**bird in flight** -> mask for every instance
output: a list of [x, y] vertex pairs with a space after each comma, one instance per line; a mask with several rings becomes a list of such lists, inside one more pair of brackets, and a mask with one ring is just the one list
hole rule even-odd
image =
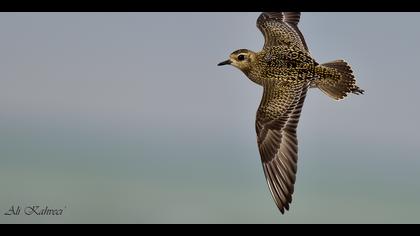
[[363, 94], [364, 91], [357, 86], [351, 67], [343, 60], [337, 60], [322, 64], [318, 64], [310, 54], [303, 36], [298, 27], [301, 14], [297, 12], [264, 12], [258, 17], [256, 25], [264, 36], [265, 42], [261, 52], [256, 52], [246, 49], [239, 49], [230, 54], [229, 59], [218, 64], [218, 66], [231, 65], [242, 71], [250, 80], [263, 87], [263, 96], [256, 114], [256, 124], [257, 142], [264, 172], [270, 192], [278, 208], [282, 214], [289, 209], [292, 199], [296, 177], [298, 154], [298, 143], [296, 131], [304, 102], [309, 88], [317, 88], [335, 100], [341, 100], [349, 94]]

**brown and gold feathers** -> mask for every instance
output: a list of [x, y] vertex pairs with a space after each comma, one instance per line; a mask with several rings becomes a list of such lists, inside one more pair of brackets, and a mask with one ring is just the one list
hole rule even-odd
[[350, 93], [359, 94], [365, 92], [357, 86], [350, 66], [344, 60], [339, 60], [319, 65], [311, 56], [304, 38], [298, 27], [300, 12], [264, 12], [257, 18], [257, 28], [264, 34], [265, 42], [263, 48], [259, 53], [246, 49], [240, 49], [233, 52], [227, 60], [217, 65], [231, 65], [239, 69], [252, 81], [262, 86], [264, 90], [261, 102], [256, 115], [256, 124], [257, 142], [264, 172], [269, 189], [276, 204], [281, 213], [289, 209], [296, 179], [298, 152], [297, 127], [307, 92], [310, 87], [318, 88], [329, 96], [336, 100], [342, 99]]

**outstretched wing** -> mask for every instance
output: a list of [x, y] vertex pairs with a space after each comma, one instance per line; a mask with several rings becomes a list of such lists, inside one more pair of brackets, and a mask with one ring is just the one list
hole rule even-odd
[[309, 51], [303, 36], [298, 27], [298, 25], [300, 18], [300, 12], [264, 12], [257, 18], [257, 26], [264, 35], [265, 41], [264, 48], [271, 46], [284, 45], [291, 46], [293, 45], [298, 47], [302, 50], [308, 52]]
[[257, 113], [256, 123], [257, 141], [264, 171], [265, 175], [270, 191], [275, 202], [281, 213], [284, 213], [284, 209], [289, 210], [289, 205], [292, 201], [292, 195], [294, 191], [294, 185], [296, 177], [298, 154], [298, 143], [296, 131], [302, 108], [308, 88], [308, 82], [303, 82], [299, 85], [288, 86], [273, 88], [264, 88], [264, 93], [263, 98]]

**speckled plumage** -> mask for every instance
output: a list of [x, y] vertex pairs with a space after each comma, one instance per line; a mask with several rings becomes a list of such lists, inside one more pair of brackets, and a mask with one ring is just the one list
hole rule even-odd
[[264, 35], [265, 41], [263, 49], [256, 53], [246, 49], [241, 49], [233, 52], [228, 60], [218, 65], [230, 64], [241, 70], [251, 80], [264, 88], [263, 96], [256, 115], [256, 122], [257, 142], [267, 183], [274, 200], [281, 213], [288, 209], [292, 199], [296, 177], [298, 153], [298, 144], [296, 130], [307, 92], [310, 87], [316, 87], [334, 99], [339, 100], [345, 97], [349, 93], [360, 94], [364, 91], [357, 87], [351, 68], [345, 61], [339, 60], [319, 65], [309, 53], [307, 45], [302, 34], [298, 28], [301, 13], [295, 12], [264, 12], [257, 18], [257, 26]]

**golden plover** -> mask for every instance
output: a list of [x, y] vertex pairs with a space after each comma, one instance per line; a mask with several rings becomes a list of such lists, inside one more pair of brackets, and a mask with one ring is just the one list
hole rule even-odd
[[363, 94], [363, 90], [358, 87], [349, 65], [343, 60], [338, 60], [322, 64], [318, 64], [311, 56], [303, 36], [298, 27], [300, 12], [264, 12], [257, 18], [257, 26], [264, 36], [265, 40], [263, 48], [259, 53], [246, 49], [237, 50], [230, 54], [229, 59], [217, 65], [231, 65], [239, 69], [252, 81], [262, 86], [264, 91], [256, 116], [256, 124], [257, 142], [265, 176], [272, 196], [279, 209], [283, 215], [285, 210], [289, 210], [289, 205], [292, 201], [296, 176], [298, 155], [298, 143], [296, 130], [301, 112], [308, 88], [317, 88], [335, 100], [343, 99], [348, 93]]

